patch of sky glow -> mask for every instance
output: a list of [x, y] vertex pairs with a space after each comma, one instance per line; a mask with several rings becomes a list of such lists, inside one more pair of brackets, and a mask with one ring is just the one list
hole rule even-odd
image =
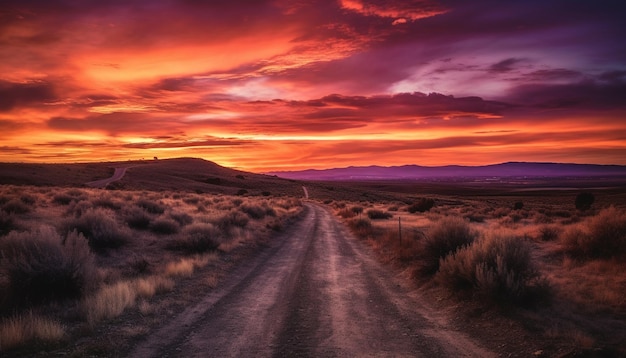
[[215, 119], [228, 119], [241, 117], [240, 113], [225, 111], [220, 111], [218, 112], [204, 113], [200, 113], [189, 115], [183, 118], [190, 121], [197, 121]]
[[242, 98], [253, 100], [269, 100], [284, 97], [285, 93], [272, 86], [266, 85], [267, 79], [265, 78], [259, 78], [250, 80], [241, 85], [231, 86], [225, 93]]
[[114, 104], [116, 105], [99, 106], [93, 107], [89, 109], [89, 112], [107, 114], [118, 112], [130, 113], [131, 112], [137, 113], [144, 112], [148, 112], [155, 111], [155, 107], [146, 105], [136, 104]]

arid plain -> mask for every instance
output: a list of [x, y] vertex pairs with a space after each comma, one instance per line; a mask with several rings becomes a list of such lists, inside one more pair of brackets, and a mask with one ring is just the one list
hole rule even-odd
[[[297, 181], [227, 169], [205, 160], [188, 159], [84, 164], [0, 164], [0, 350], [3, 356], [156, 356], [201, 356], [205, 354], [245, 355], [258, 348], [251, 341], [265, 342], [259, 355], [347, 356], [351, 354], [383, 356], [449, 356], [461, 353], [470, 356], [620, 357], [626, 354], [626, 275], [622, 270], [626, 251], [626, 183], [623, 178], [479, 181]], [[114, 175], [114, 168], [128, 167], [123, 177], [101, 189], [84, 185]], [[374, 329], [382, 326], [387, 336]]]

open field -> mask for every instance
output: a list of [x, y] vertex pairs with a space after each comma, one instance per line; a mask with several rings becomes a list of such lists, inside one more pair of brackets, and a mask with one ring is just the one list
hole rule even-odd
[[[553, 182], [551, 188], [511, 183], [484, 185], [473, 183], [360, 182], [351, 184], [352, 200], [321, 200], [351, 227], [353, 233], [374, 250], [380, 260], [392, 266], [430, 295], [433, 300], [446, 302], [445, 307], [455, 307], [459, 324], [477, 337], [516, 356], [527, 341], [542, 347], [544, 356], [558, 356], [575, 353], [584, 356], [622, 356], [626, 354], [626, 280], [622, 265], [626, 256], [626, 190], [621, 182], [583, 181]], [[583, 190], [593, 193], [595, 200], [590, 210], [577, 210], [574, 204], [577, 194]], [[375, 200], [369, 192], [376, 188], [380, 190]], [[525, 340], [510, 340], [516, 334], [525, 336]], [[502, 325], [507, 325], [508, 333], [502, 333]], [[430, 200], [433, 207], [422, 205]], [[337, 186], [344, 183], [326, 183]], [[357, 188], [364, 190], [359, 196]]]
[[[293, 343], [294, 335], [307, 338], [307, 352], [368, 352], [359, 344], [347, 345], [348, 335], [333, 347], [320, 346], [319, 334], [340, 328], [357, 341], [349, 321], [328, 320], [327, 304], [320, 301], [321, 293], [332, 302], [343, 302], [342, 289], [363, 296], [363, 306], [349, 305], [356, 315], [371, 311], [370, 320], [382, 319], [372, 305], [384, 305], [403, 313], [387, 320], [425, 320], [437, 326], [441, 334], [419, 349], [414, 338], [435, 333], [409, 327], [407, 345], [390, 338], [396, 351], [442, 350], [456, 330], [466, 333], [489, 350], [503, 356], [590, 356], [617, 357], [626, 353], [626, 277], [623, 272], [626, 223], [626, 185], [619, 180], [503, 181], [428, 181], [300, 182], [230, 170], [199, 159], [134, 162], [122, 179], [107, 185], [107, 190], [86, 188], [83, 183], [108, 177], [119, 164], [69, 166], [27, 166], [2, 178], [31, 176], [30, 185], [2, 185], [0, 193], [0, 350], [10, 356], [29, 356], [38, 351], [73, 356], [107, 356], [125, 354], [156, 337], [155, 331], [169, 322], [177, 334], [189, 333], [189, 324], [210, 332], [210, 325], [181, 318], [200, 305], [205, 294], [227, 297], [234, 302], [257, 300], [253, 287], [269, 279], [262, 272], [278, 272], [279, 266], [265, 265], [263, 255], [270, 255], [269, 263], [291, 260], [295, 266], [282, 266], [271, 287], [280, 287], [277, 277], [295, 283], [275, 316], [284, 316], [284, 325], [274, 327], [276, 352], [297, 352], [304, 348]], [[343, 283], [340, 291], [328, 290], [327, 280], [349, 280], [331, 268], [343, 264], [342, 275], [350, 275], [353, 260], [368, 262], [362, 269], [370, 279], [355, 286], [371, 287], [364, 291]], [[181, 339], [163, 345], [174, 356], [179, 346], [200, 354], [199, 341]], [[576, 209], [575, 199], [582, 191], [592, 193], [595, 200], [587, 211]], [[398, 291], [390, 285], [372, 285], [373, 281], [399, 280], [414, 288]], [[367, 260], [369, 250], [397, 276], [391, 277]], [[260, 262], [252, 277], [231, 273], [250, 262]], [[252, 329], [227, 320], [235, 336]], [[304, 186], [316, 204], [300, 204]], [[430, 316], [452, 316], [453, 327], [444, 320], [431, 322]], [[324, 212], [328, 209], [346, 223], [344, 228]], [[222, 352], [233, 352], [228, 339], [220, 341]], [[202, 306], [208, 316], [228, 313]], [[381, 290], [387, 293], [371, 301], [366, 298]], [[254, 325], [262, 331], [276, 319]], [[287, 251], [301, 259], [279, 257]], [[237, 305], [243, 312], [251, 310], [247, 304]], [[305, 313], [299, 305], [311, 305]], [[348, 226], [358, 241], [345, 230]]]
[[[107, 356], [124, 345], [120, 339], [118, 347], [97, 340], [102, 331], [120, 330], [111, 336], [128, 341], [145, 332], [149, 326], [165, 319], [164, 312], [172, 312], [195, 294], [185, 284], [201, 272], [201, 282], [193, 281], [197, 289], [209, 290], [217, 285], [234, 263], [263, 246], [297, 216], [301, 209], [300, 201], [293, 198], [228, 196], [220, 194], [204, 195], [189, 192], [109, 191], [95, 189], [19, 186], [0, 186], [0, 351], [27, 356], [42, 349], [54, 349], [72, 344], [71, 354], [81, 356], [93, 354]], [[143, 322], [129, 317], [142, 316]]]

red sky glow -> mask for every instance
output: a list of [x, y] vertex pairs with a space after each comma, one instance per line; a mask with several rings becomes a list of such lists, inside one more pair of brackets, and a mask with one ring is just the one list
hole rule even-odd
[[513, 161], [626, 164], [626, 22], [622, 21], [626, 8], [621, 1], [557, 1], [361, 0], [244, 0], [240, 1], [160, 0], [103, 1], [87, 0], [6, 0], [0, 6], [0, 162], [46, 162], [121, 161], [140, 158], [199, 157], [227, 166], [253, 171], [290, 170], [358, 165], [449, 164], [476, 165]]

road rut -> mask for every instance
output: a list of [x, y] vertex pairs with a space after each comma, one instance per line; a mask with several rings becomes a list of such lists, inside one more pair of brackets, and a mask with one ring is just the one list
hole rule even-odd
[[207, 294], [201, 302], [190, 308], [136, 346], [131, 356], [142, 357], [354, 357], [496, 357], [493, 353], [482, 348], [463, 334], [450, 329], [444, 316], [431, 309], [419, 294], [402, 285], [363, 248], [332, 215], [327, 209], [316, 204], [306, 203], [304, 218], [281, 237], [277, 243], [237, 270], [225, 284]]

